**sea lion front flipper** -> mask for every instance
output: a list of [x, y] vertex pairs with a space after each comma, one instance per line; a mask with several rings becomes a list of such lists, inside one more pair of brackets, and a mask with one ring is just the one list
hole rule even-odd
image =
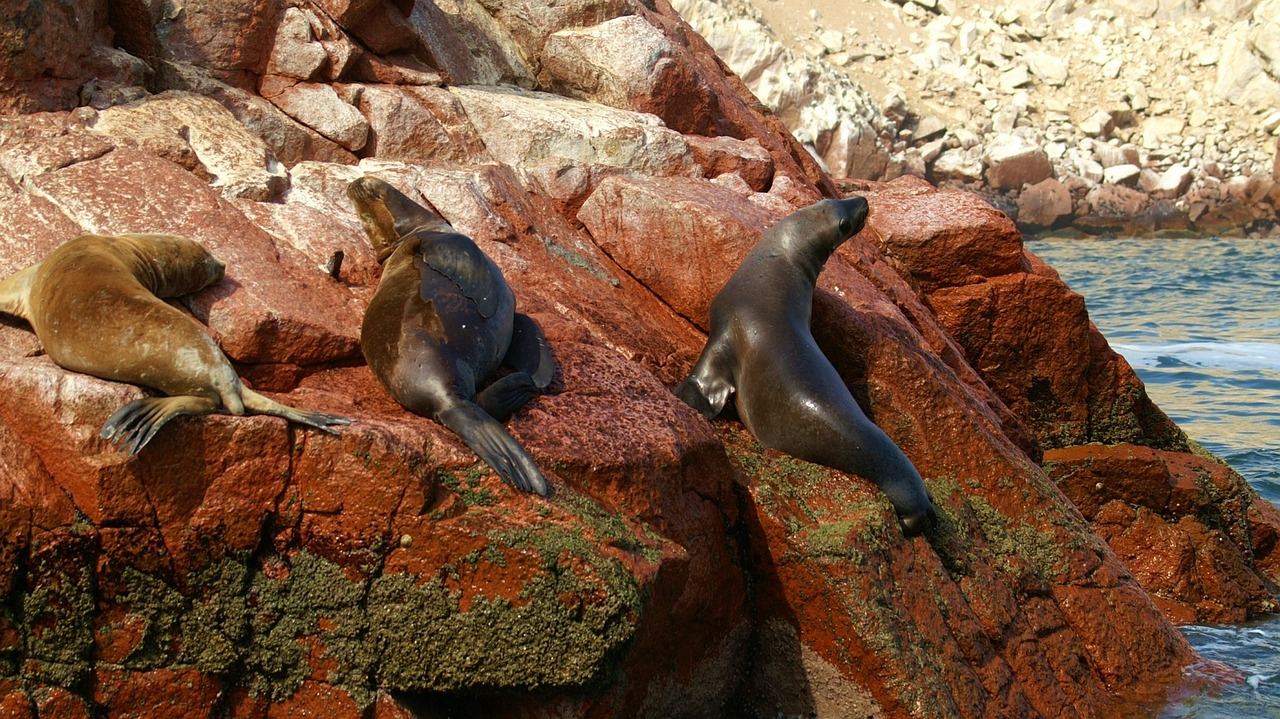
[[307, 410], [301, 410], [278, 403], [245, 387], [240, 391], [246, 411], [253, 414], [262, 414], [280, 417], [296, 423], [315, 428], [330, 434], [337, 434], [334, 430], [330, 429], [330, 425], [346, 425], [352, 423], [351, 419], [320, 412]]
[[504, 362], [515, 370], [529, 374], [538, 389], [543, 390], [549, 386], [553, 378], [555, 370], [554, 356], [538, 324], [528, 316], [517, 312], [514, 316], [512, 337]]
[[162, 426], [175, 417], [182, 415], [202, 415], [216, 410], [220, 405], [219, 400], [197, 396], [144, 397], [128, 403], [115, 412], [104, 424], [100, 434], [101, 438], [117, 444], [130, 455], [136, 455], [155, 435]]
[[477, 404], [463, 403], [439, 413], [436, 418], [440, 423], [457, 434], [476, 454], [498, 473], [503, 480], [520, 490], [547, 497], [549, 485], [533, 460], [515, 438], [511, 436], [501, 424]]
[[524, 372], [513, 372], [497, 380], [476, 395], [475, 402], [491, 416], [500, 422], [505, 422], [540, 391], [531, 375]]
[[[448, 278], [463, 295], [475, 302], [481, 315], [487, 319], [495, 314], [501, 298], [501, 291], [505, 282], [492, 263], [469, 237], [456, 233], [446, 233], [432, 232], [423, 234], [418, 254], [415, 259], [419, 271], [424, 271], [424, 265]], [[430, 296], [424, 296], [423, 300], [432, 300]]]

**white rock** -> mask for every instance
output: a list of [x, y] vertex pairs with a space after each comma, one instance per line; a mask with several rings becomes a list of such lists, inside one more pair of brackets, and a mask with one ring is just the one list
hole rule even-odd
[[1029, 71], [1044, 83], [1053, 86], [1062, 86], [1066, 84], [1068, 77], [1068, 64], [1065, 59], [1044, 51], [1034, 50], [1026, 53], [1024, 58], [1028, 64]]
[[1158, 177], [1157, 181], [1149, 187], [1144, 184], [1142, 188], [1148, 192], [1158, 192], [1173, 196], [1181, 196], [1188, 188], [1193, 178], [1191, 169], [1179, 163], [1176, 163]]
[[653, 115], [616, 109], [550, 94], [497, 86], [449, 87], [461, 104], [495, 159], [502, 163], [521, 167], [546, 166], [552, 169], [573, 165], [597, 165], [634, 170], [660, 176], [698, 176], [700, 171], [683, 136], [667, 128]]
[[1085, 134], [1090, 137], [1105, 137], [1111, 134], [1114, 127], [1114, 122], [1111, 114], [1103, 110], [1099, 110], [1079, 124], [1079, 129]]
[[969, 150], [950, 149], [943, 152], [935, 161], [932, 168], [934, 179], [938, 181], [947, 180], [954, 180], [970, 182], [982, 180], [983, 163], [979, 154], [974, 147]]
[[1009, 69], [1000, 76], [999, 83], [1001, 90], [1007, 94], [1011, 93], [1018, 88], [1030, 82], [1030, 76], [1027, 66], [1019, 64]]
[[1143, 122], [1141, 129], [1142, 146], [1150, 150], [1158, 149], [1164, 143], [1181, 134], [1185, 126], [1181, 118], [1168, 116], [1152, 117]]
[[1241, 21], [1223, 43], [1214, 90], [1215, 96], [1241, 106], [1256, 110], [1270, 110], [1280, 106], [1280, 84], [1268, 75], [1261, 61], [1250, 50], [1246, 36], [1247, 24]]
[[1129, 186], [1135, 186], [1142, 169], [1134, 165], [1124, 164], [1111, 167], [1105, 167], [1103, 173], [1103, 182], [1107, 184], [1117, 184]]
[[213, 99], [188, 93], [172, 91], [153, 96], [142, 102], [108, 108], [97, 113], [91, 128], [97, 132], [155, 147], [188, 148], [213, 179], [210, 183], [226, 197], [267, 200], [285, 190], [289, 174], [260, 138], [245, 127], [223, 106]]

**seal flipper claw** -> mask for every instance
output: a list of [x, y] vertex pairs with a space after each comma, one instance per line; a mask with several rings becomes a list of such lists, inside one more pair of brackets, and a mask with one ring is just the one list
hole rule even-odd
[[515, 370], [529, 374], [539, 390], [544, 390], [549, 386], [553, 378], [555, 369], [555, 360], [550, 348], [538, 324], [529, 316], [516, 312], [514, 316], [512, 337], [504, 362]]
[[174, 396], [170, 397], [148, 397], [129, 402], [114, 413], [103, 426], [100, 437], [118, 445], [131, 456], [137, 454], [169, 420], [181, 415], [201, 415], [214, 411], [219, 405], [217, 400], [195, 396]]
[[531, 457], [500, 423], [479, 406], [472, 403], [463, 403], [441, 412], [436, 417], [437, 421], [461, 437], [468, 447], [495, 470], [503, 480], [520, 490], [547, 497], [549, 485]]
[[525, 405], [538, 391], [535, 380], [524, 372], [516, 372], [498, 379], [476, 395], [475, 402], [490, 415], [500, 422], [505, 422], [519, 409]]

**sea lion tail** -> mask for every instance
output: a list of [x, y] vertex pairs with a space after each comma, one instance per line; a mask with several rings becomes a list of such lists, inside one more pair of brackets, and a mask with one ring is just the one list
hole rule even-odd
[[534, 461], [516, 439], [508, 433], [505, 427], [476, 404], [464, 403], [439, 413], [436, 418], [440, 423], [460, 436], [473, 451], [496, 471], [503, 480], [520, 490], [547, 496], [550, 486]]
[[148, 397], [129, 402], [114, 413], [104, 424], [100, 434], [101, 438], [120, 445], [121, 450], [135, 456], [169, 420], [181, 415], [197, 415], [209, 413], [219, 407], [218, 400], [197, 396], [174, 396], [170, 397]]

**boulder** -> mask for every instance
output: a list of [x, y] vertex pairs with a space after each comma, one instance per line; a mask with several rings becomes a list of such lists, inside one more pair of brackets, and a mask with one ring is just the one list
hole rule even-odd
[[[814, 338], [865, 412], [919, 468], [938, 503], [939, 523], [908, 539], [875, 484], [763, 449], [730, 417], [709, 423], [671, 394], [703, 349], [707, 301], [772, 221], [837, 190], [813, 159], [666, 3], [567, 2], [366, 3], [323, 0], [310, 25], [329, 60], [309, 82], [265, 72], [273, 42], [311, 44], [283, 4], [239, 0], [216, 8], [197, 2], [159, 21], [123, 3], [119, 37], [157, 63], [163, 88], [179, 81], [222, 104], [290, 168], [286, 187], [268, 200], [223, 197], [194, 144], [125, 142], [149, 129], [122, 123], [111, 137], [86, 127], [92, 111], [3, 118], [0, 127], [0, 269], [14, 271], [78, 232], [162, 231], [191, 235], [228, 262], [225, 280], [185, 301], [250, 383], [282, 402], [353, 418], [330, 435], [261, 416], [175, 418], [138, 457], [123, 456], [97, 436], [104, 418], [144, 390], [64, 371], [52, 364], [20, 321], [0, 325], [0, 708], [18, 715], [123, 716], [156, 693], [191, 714], [263, 717], [323, 713], [336, 719], [445, 714], [497, 716], [723, 716], [834, 711], [886, 716], [1107, 716], [1178, 683], [1197, 657], [1115, 555], [1040, 468], [1041, 442], [1132, 441], [1177, 452], [1178, 431], [1150, 402], [1054, 274], [1025, 252], [1011, 220], [973, 194], [936, 190], [920, 179], [845, 184], [872, 203], [871, 224], [839, 249], [820, 274], [811, 315]], [[500, 267], [524, 311], [541, 325], [558, 366], [554, 382], [506, 423], [555, 487], [549, 499], [515, 493], [443, 426], [399, 408], [362, 363], [356, 337], [379, 270], [344, 191], [361, 174], [380, 176], [441, 213]], [[593, 50], [620, 47], [631, 28], [637, 48], [662, 47], [683, 89], [703, 88], [713, 102], [692, 105], [682, 123], [565, 94], [584, 90], [546, 84], [547, 46], [590, 60], [592, 77], [636, 79], [636, 53]], [[328, 110], [299, 122], [269, 104], [300, 87]], [[333, 47], [348, 31], [368, 50], [345, 66]], [[844, 141], [816, 135], [803, 139], [822, 152]], [[1279, 535], [1257, 531], [1258, 553]], [[880, 142], [870, 123], [859, 141]], [[1250, 517], [1275, 511], [1254, 501]]]
[[1073, 204], [1070, 191], [1056, 178], [1048, 178], [1038, 183], [1024, 188], [1017, 200], [1019, 225], [1037, 229], [1053, 227], [1061, 218], [1071, 216], [1073, 209]]
[[1163, 173], [1148, 172], [1144, 170], [1139, 181], [1143, 190], [1150, 194], [1159, 194], [1169, 197], [1176, 197], [1182, 195], [1189, 187], [1194, 176], [1190, 169], [1180, 164], [1176, 163]]
[[369, 123], [353, 105], [340, 97], [332, 86], [325, 84], [294, 82], [279, 76], [269, 76], [263, 79], [258, 92], [292, 118], [349, 151], [356, 152], [363, 148], [368, 139]]
[[1167, 615], [1182, 623], [1242, 622], [1251, 617], [1277, 611], [1275, 575], [1265, 570], [1273, 564], [1268, 552], [1254, 552], [1253, 534], [1276, 535], [1276, 517], [1253, 512], [1254, 496], [1246, 481], [1221, 461], [1127, 444], [1110, 446], [1090, 445], [1050, 451], [1045, 453], [1045, 469], [1135, 574], [1136, 579], [1155, 597]]
[[216, 101], [202, 96], [179, 92], [168, 92], [128, 105], [112, 107], [99, 112], [87, 126], [124, 144], [146, 148], [209, 178], [209, 184], [229, 199], [240, 197], [257, 200], [268, 200], [280, 194], [287, 184], [287, 172], [259, 137], [237, 121], [229, 111]]
[[986, 166], [985, 179], [990, 186], [997, 189], [1018, 189], [1028, 184], [1035, 184], [1051, 176], [1053, 169], [1044, 150], [1034, 143], [1019, 135], [1011, 134], [1000, 134], [988, 143], [981, 157]]
[[1251, 51], [1244, 27], [1246, 23], [1238, 23], [1223, 42], [1221, 59], [1217, 66], [1217, 76], [1213, 91], [1216, 97], [1256, 111], [1271, 111], [1280, 105], [1280, 83], [1269, 75], [1261, 60]]
[[1104, 168], [1103, 177], [1103, 183], [1133, 187], [1137, 185], [1142, 169], [1135, 165], [1129, 164], [1121, 164]]

